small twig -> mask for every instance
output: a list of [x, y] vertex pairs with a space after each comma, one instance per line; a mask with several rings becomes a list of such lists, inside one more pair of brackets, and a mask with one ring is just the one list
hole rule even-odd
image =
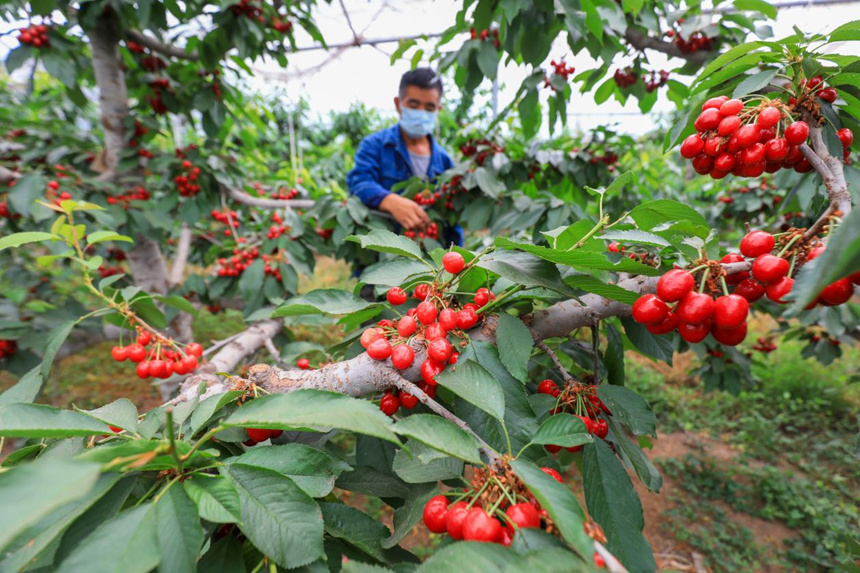
[[189, 52], [185, 49], [176, 47], [162, 42], [156, 38], [146, 35], [139, 30], [129, 29], [126, 34], [129, 39], [155, 52], [171, 57], [182, 59], [195, 61], [199, 59], [199, 54], [195, 51]]
[[255, 197], [249, 194], [239, 190], [230, 188], [227, 191], [229, 198], [240, 203], [246, 204], [251, 206], [267, 208], [300, 208], [311, 208], [317, 203], [313, 200], [307, 199], [301, 199], [285, 200]]
[[543, 341], [535, 342], [535, 346], [541, 350], [546, 354], [559, 370], [562, 376], [563, 380], [567, 383], [575, 381], [566, 369], [555, 352], [545, 343]]
[[829, 222], [831, 218], [837, 209], [833, 204], [830, 204], [823, 214], [816, 221], [804, 234], [804, 240], [809, 240], [818, 235]]
[[627, 569], [615, 557], [603, 544], [595, 540], [594, 542], [595, 552], [601, 556], [606, 564], [607, 570], [613, 573], [628, 573]]
[[493, 450], [491, 446], [476, 433], [471, 428], [467, 423], [456, 416], [429, 396], [416, 385], [401, 376], [397, 376], [394, 380], [394, 384], [397, 388], [414, 396], [436, 413], [452, 422], [459, 427], [474, 437], [479, 442], [481, 451], [488, 459], [489, 465], [495, 465], [500, 459], [499, 455]]

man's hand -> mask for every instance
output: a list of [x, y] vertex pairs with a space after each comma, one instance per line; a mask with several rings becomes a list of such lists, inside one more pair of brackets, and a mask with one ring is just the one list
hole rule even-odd
[[401, 226], [408, 230], [424, 231], [430, 223], [429, 217], [420, 205], [409, 199], [401, 196], [395, 193], [391, 193], [382, 200], [379, 206], [381, 211], [390, 213]]

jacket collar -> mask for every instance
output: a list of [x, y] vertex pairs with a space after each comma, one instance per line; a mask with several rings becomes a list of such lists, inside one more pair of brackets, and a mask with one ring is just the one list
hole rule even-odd
[[[383, 130], [383, 145], [386, 147], [395, 148], [406, 162], [410, 166], [409, 152], [405, 140], [402, 135], [398, 122], [391, 127]], [[438, 153], [438, 145], [432, 135], [428, 135], [430, 141], [431, 151], [431, 166]]]

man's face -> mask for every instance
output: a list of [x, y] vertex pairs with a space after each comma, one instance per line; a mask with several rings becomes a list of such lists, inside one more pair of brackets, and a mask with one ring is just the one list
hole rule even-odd
[[408, 85], [402, 97], [394, 97], [395, 106], [399, 114], [402, 114], [402, 108], [418, 109], [430, 112], [434, 112], [439, 110], [441, 97], [439, 90], [432, 88], [426, 89]]

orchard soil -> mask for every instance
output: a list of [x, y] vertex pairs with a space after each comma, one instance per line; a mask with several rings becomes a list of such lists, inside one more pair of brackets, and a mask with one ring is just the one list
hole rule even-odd
[[[633, 477], [643, 505], [646, 533], [662, 570], [689, 571], [796, 571], [823, 570], [819, 562], [798, 560], [790, 551], [812, 553], [815, 539], [808, 540], [809, 518], [792, 524], [791, 513], [778, 510], [792, 501], [782, 499], [779, 493], [797, 497], [797, 488], [809, 483], [827, 501], [820, 511], [837, 511], [846, 531], [859, 531], [858, 511], [849, 494], [860, 490], [860, 470], [851, 454], [860, 410], [860, 389], [847, 381], [860, 367], [860, 348], [843, 348], [846, 356], [827, 367], [800, 358], [798, 343], [787, 342], [769, 356], [758, 355], [753, 372], [760, 386], [738, 397], [720, 392], [704, 393], [697, 381], [687, 374], [701, 363], [692, 352], [676, 356], [672, 367], [627, 352], [627, 383], [651, 401], [658, 418], [659, 437], [647, 453], [663, 474], [664, 484], [659, 494], [649, 492]], [[104, 342], [57, 362], [41, 401], [55, 406], [92, 408], [123, 396], [133, 401], [142, 412], [161, 403], [157, 387], [139, 381], [127, 364], [106, 360], [113, 342]], [[195, 324], [195, 340], [210, 342], [225, 338], [245, 327], [240, 313], [232, 311], [216, 315], [203, 311]], [[349, 269], [344, 263], [320, 258], [314, 279], [302, 278], [299, 291], [330, 287], [352, 288]], [[442, 539], [419, 525], [403, 541], [404, 547], [425, 558]], [[391, 525], [392, 512], [378, 499], [343, 492], [345, 502], [362, 508]], [[340, 330], [298, 325], [291, 329], [297, 339], [329, 344], [339, 340]], [[787, 399], [802, 417], [807, 412], [818, 421], [810, 426], [788, 423], [773, 410], [782, 408]], [[746, 347], [774, 325], [765, 319], [753, 319]], [[840, 532], [828, 532], [830, 516], [818, 516], [821, 537], [837, 539]], [[741, 494], [760, 493], [762, 484], [779, 486], [776, 494], [742, 498]], [[566, 477], [579, 490], [580, 472], [573, 463]], [[0, 391], [15, 383], [10, 374], [0, 372]], [[830, 439], [826, 451], [805, 445]], [[687, 477], [689, 468], [697, 468], [695, 480]], [[9, 453], [9, 442], [0, 457]]]

